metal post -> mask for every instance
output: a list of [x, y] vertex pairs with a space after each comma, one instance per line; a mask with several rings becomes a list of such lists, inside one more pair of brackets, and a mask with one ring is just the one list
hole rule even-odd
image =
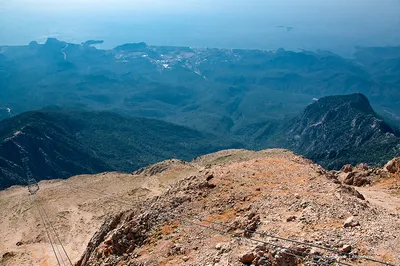
[[31, 195], [33, 195], [40, 189], [38, 184], [33, 175], [30, 169], [28, 164], [29, 160], [30, 159], [26, 157], [22, 159], [22, 160], [26, 173], [26, 177], [28, 185], [28, 190]]

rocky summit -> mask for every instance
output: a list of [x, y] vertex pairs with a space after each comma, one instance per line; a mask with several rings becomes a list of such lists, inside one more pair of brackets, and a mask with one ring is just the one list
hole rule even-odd
[[[66, 180], [42, 181], [37, 196], [41, 203], [49, 212], [50, 218], [59, 232], [62, 240], [75, 265], [249, 265], [334, 265], [342, 262], [348, 265], [376, 265], [377, 260], [392, 265], [400, 265], [400, 177], [398, 159], [391, 160], [384, 168], [372, 168], [366, 164], [345, 166], [339, 171], [328, 171], [311, 161], [288, 150], [273, 149], [256, 152], [244, 150], [227, 150], [199, 157], [190, 162], [175, 160], [165, 161], [142, 169], [131, 174], [105, 173], [100, 175], [75, 177]], [[23, 199], [28, 197], [25, 187], [13, 187], [0, 192], [2, 221], [0, 235], [2, 242], [0, 246], [0, 264], [5, 265], [54, 265], [55, 261], [37, 212], [32, 202]], [[14, 228], [23, 226], [25, 231], [14, 234]], [[70, 193], [77, 193], [71, 200]], [[23, 216], [16, 216], [16, 212], [20, 212]]]

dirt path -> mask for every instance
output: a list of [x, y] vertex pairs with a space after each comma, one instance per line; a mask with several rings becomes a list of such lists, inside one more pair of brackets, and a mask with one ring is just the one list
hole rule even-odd
[[370, 203], [385, 209], [395, 214], [400, 215], [400, 195], [395, 195], [397, 194], [387, 192], [381, 189], [382, 188], [368, 187], [370, 188], [364, 187], [360, 187], [362, 188], [357, 188], [358, 191], [364, 195], [364, 196]]

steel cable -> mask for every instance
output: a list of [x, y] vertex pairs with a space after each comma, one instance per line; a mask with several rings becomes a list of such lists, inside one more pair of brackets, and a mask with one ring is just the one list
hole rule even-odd
[[[73, 264], [65, 249], [65, 248], [60, 239], [59, 236], [56, 231], [44, 208], [41, 205], [42, 210], [46, 217], [48, 222], [49, 223], [51, 228], [59, 243], [62, 248], [63, 251], [66, 257], [69, 262], [70, 265], [72, 266]], [[61, 254], [61, 252], [58, 253]], [[65, 263], [64, 264], [65, 266]]]
[[54, 254], [56, 258], [57, 262], [58, 265], [61, 266], [60, 262], [55, 249], [53, 243], [53, 242], [50, 236], [49, 231], [47, 227], [43, 216], [40, 209], [38, 202], [34, 199], [30, 198], [33, 199], [31, 200], [35, 202], [39, 212], [40, 217], [43, 223], [47, 236], [52, 248]]

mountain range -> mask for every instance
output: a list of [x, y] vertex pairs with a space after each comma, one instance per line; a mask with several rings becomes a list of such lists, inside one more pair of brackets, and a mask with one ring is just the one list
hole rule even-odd
[[109, 171], [131, 172], [154, 162], [172, 158], [190, 160], [197, 156], [226, 148], [249, 148], [257, 150], [267, 148], [288, 148], [316, 162], [329, 169], [339, 169], [346, 164], [367, 163], [371, 165], [381, 165], [390, 159], [400, 154], [400, 134], [377, 115], [364, 95], [360, 94], [324, 97], [306, 107], [304, 111], [293, 118], [270, 120], [241, 128], [232, 135], [214, 135], [155, 119], [129, 117], [109, 112], [65, 110], [54, 107], [43, 110], [28, 112], [0, 121], [0, 170], [2, 174], [0, 184], [2, 188], [17, 184], [24, 184], [25, 176], [22, 159], [28, 157], [30, 170], [38, 180], [60, 178], [66, 178], [73, 175]]
[[275, 51], [154, 46], [144, 43], [126, 44], [107, 50], [96, 49], [92, 41], [80, 44], [68, 43], [54, 39], [48, 39], [44, 44], [33, 42], [24, 46], [0, 46], [0, 102], [3, 106], [11, 109], [14, 114], [40, 109], [44, 106], [55, 105], [67, 108], [85, 108], [91, 110], [111, 111], [126, 115], [161, 119], [166, 121], [217, 134], [229, 134], [248, 125], [263, 122], [269, 119], [292, 117], [296, 115], [307, 105], [324, 96], [358, 93], [362, 93], [368, 97], [377, 113], [392, 123], [398, 125], [400, 120], [400, 92], [399, 77], [400, 47], [375, 47], [369, 48], [359, 47], [353, 58], [344, 58], [328, 51], [286, 51], [282, 49]]
[[353, 58], [344, 58], [328, 51], [287, 51], [280, 49], [275, 51], [154, 46], [144, 43], [126, 44], [107, 50], [97, 49], [95, 40], [79, 44], [69, 43], [50, 38], [44, 44], [33, 42], [24, 46], [0, 46], [0, 167], [1, 175], [0, 188], [24, 183], [23, 157], [29, 159], [28, 165], [37, 179], [63, 178], [82, 173], [97, 173], [105, 171], [119, 171], [130, 172], [164, 159], [175, 158], [190, 160], [199, 155], [227, 148], [247, 148], [257, 150], [268, 148], [287, 148], [307, 157], [329, 169], [338, 169], [348, 163], [356, 164], [361, 162], [379, 165], [399, 154], [400, 94], [400, 47], [358, 47]]

